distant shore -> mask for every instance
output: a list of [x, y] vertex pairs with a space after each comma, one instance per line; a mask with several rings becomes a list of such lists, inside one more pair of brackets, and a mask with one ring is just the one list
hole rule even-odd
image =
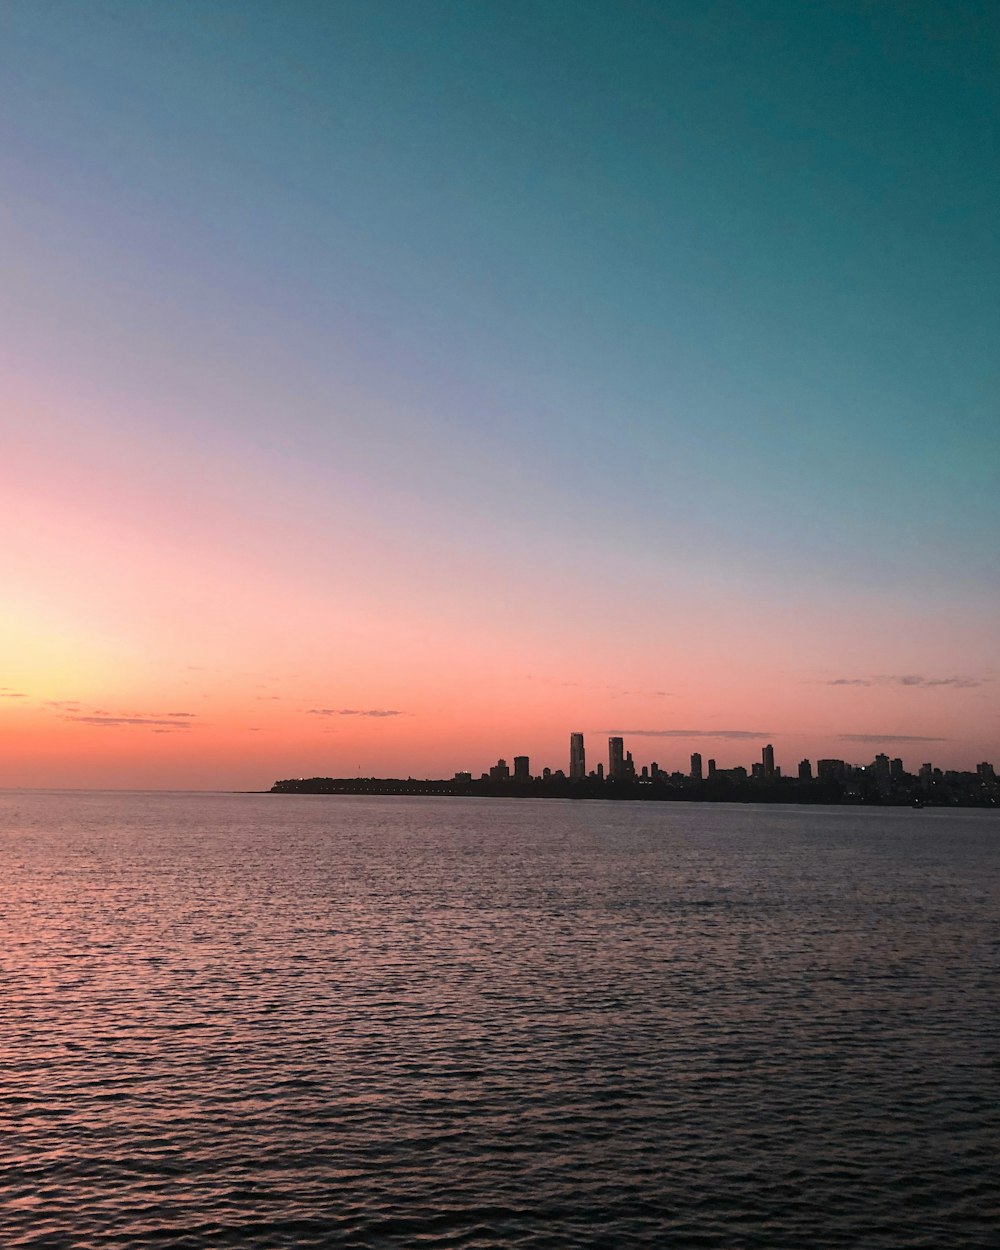
[[998, 808], [997, 796], [982, 788], [977, 791], [975, 774], [969, 774], [968, 784], [952, 784], [936, 793], [914, 794], [909, 790], [888, 795], [848, 788], [837, 783], [810, 782], [782, 779], [771, 782], [748, 781], [744, 783], [702, 781], [683, 784], [600, 780], [593, 777], [575, 782], [563, 777], [536, 778], [526, 782], [484, 779], [419, 780], [411, 778], [342, 778], [320, 777], [279, 780], [267, 792], [276, 794], [417, 796], [557, 799], [654, 802], [706, 802], [917, 807], [965, 807]]

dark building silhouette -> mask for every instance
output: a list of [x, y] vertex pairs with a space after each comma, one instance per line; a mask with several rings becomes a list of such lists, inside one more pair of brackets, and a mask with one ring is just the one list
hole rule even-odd
[[843, 783], [847, 777], [847, 766], [843, 760], [829, 759], [822, 759], [817, 761], [817, 776], [820, 782], [830, 782]]
[[584, 780], [586, 776], [585, 755], [584, 737], [583, 733], [570, 733], [570, 762], [569, 775], [571, 780]]
[[609, 737], [609, 772], [601, 761], [590, 774], [585, 774], [584, 733], [570, 734], [570, 774], [545, 767], [540, 776], [532, 776], [528, 755], [514, 756], [513, 777], [504, 758], [475, 780], [471, 771], [457, 771], [451, 779], [302, 777], [275, 782], [272, 793], [453, 795], [655, 801], [882, 804], [900, 806], [956, 806], [1000, 808], [1000, 785], [994, 764], [979, 762], [974, 771], [921, 766], [917, 776], [905, 771], [902, 758], [879, 753], [870, 764], [856, 765], [837, 759], [817, 760], [815, 776], [809, 759], [800, 760], [796, 778], [784, 778], [775, 763], [772, 743], [762, 748], [762, 761], [752, 765], [752, 779], [742, 766], [719, 770], [714, 759], [707, 760], [709, 785], [705, 785], [700, 752], [690, 754], [690, 773], [662, 771], [655, 761], [638, 769], [621, 736]]

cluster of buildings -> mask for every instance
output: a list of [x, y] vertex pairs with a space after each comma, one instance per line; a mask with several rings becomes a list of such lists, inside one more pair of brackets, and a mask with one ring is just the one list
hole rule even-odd
[[[478, 778], [480, 783], [495, 786], [557, 785], [585, 783], [588, 791], [607, 785], [617, 790], [641, 786], [681, 789], [699, 788], [708, 797], [720, 797], [728, 790], [783, 791], [810, 789], [836, 799], [955, 802], [980, 801], [1000, 802], [1000, 791], [994, 765], [984, 762], [977, 765], [975, 772], [939, 769], [925, 762], [916, 774], [905, 771], [902, 759], [878, 753], [870, 764], [854, 765], [839, 759], [819, 759], [814, 770], [811, 760], [801, 759], [794, 774], [784, 775], [775, 762], [774, 746], [763, 745], [760, 761], [752, 764], [749, 771], [742, 766], [720, 770], [712, 757], [705, 761], [699, 752], [691, 754], [689, 772], [662, 770], [656, 761], [637, 770], [631, 751], [626, 750], [622, 736], [609, 737], [607, 766], [600, 760], [593, 771], [587, 772], [584, 734], [576, 731], [570, 735], [568, 772], [544, 768], [538, 777], [531, 773], [529, 756], [514, 756], [512, 771], [504, 758]], [[458, 783], [473, 783], [472, 773], [458, 772], [453, 780]]]
[[568, 770], [544, 768], [539, 776], [532, 773], [528, 755], [514, 756], [512, 769], [503, 758], [476, 779], [471, 772], [458, 772], [450, 779], [352, 777], [293, 778], [274, 782], [273, 793], [509, 797], [818, 804], [861, 803], [924, 806], [1000, 807], [1000, 784], [993, 764], [982, 762], [973, 771], [943, 770], [925, 762], [915, 774], [906, 771], [901, 760], [880, 752], [870, 764], [854, 765], [839, 759], [819, 759], [814, 767], [808, 758], [800, 761], [794, 773], [785, 775], [775, 761], [774, 745], [763, 745], [760, 761], [746, 767], [718, 768], [715, 759], [704, 760], [699, 752], [691, 754], [689, 771], [666, 771], [655, 762], [638, 769], [621, 736], [609, 737], [607, 767], [602, 760], [588, 773], [583, 732], [570, 734]]

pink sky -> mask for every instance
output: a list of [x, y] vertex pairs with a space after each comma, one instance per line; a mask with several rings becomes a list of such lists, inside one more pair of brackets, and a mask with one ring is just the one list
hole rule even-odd
[[[5, 411], [21, 433], [8, 445], [9, 489], [1, 507], [7, 554], [5, 608], [0, 633], [0, 785], [265, 788], [278, 777], [305, 775], [447, 775], [527, 752], [534, 767], [565, 767], [570, 730], [586, 732], [590, 766], [605, 756], [608, 733], [623, 730], [637, 761], [684, 768], [693, 749], [725, 766], [753, 762], [768, 739], [787, 772], [804, 756], [868, 761], [881, 748], [915, 768], [925, 759], [953, 768], [995, 758], [998, 726], [992, 628], [974, 615], [957, 620], [946, 603], [921, 602], [917, 613], [910, 593], [751, 581], [719, 566], [661, 562], [656, 579], [631, 562], [611, 566], [608, 555], [548, 561], [540, 552], [490, 549], [484, 553], [429, 500], [406, 502], [413, 528], [401, 525], [399, 504], [331, 472], [330, 499], [301, 497], [257, 459], [186, 441], [181, 449], [115, 439], [103, 415], [38, 386], [4, 396]], [[845, 740], [841, 735], [872, 735], [871, 742]]]
[[592, 767], [618, 730], [639, 762], [684, 769], [693, 749], [725, 766], [756, 761], [766, 740], [787, 772], [803, 757], [869, 761], [877, 751], [960, 769], [1000, 759], [996, 238], [997, 160], [987, 118], [996, 87], [971, 28], [962, 55], [899, 14], [888, 23], [913, 51], [889, 66], [880, 44], [865, 62], [853, 37], [820, 38], [811, 14], [781, 24], [795, 53], [772, 62], [772, 18], [746, 18], [753, 38], [733, 40], [730, 18], [709, 11], [661, 42], [595, 11], [448, 5], [431, 21], [411, 6], [252, 6], [238, 17], [208, 4], [193, 22], [181, 6], [26, 5], [12, 6], [0, 68], [0, 249], [0, 786], [267, 788], [276, 778], [310, 774], [448, 775], [528, 753], [535, 769], [566, 767], [570, 731], [584, 731]]

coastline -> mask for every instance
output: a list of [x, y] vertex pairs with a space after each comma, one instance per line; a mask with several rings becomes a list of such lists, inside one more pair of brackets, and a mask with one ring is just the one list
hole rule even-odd
[[279, 780], [265, 793], [280, 794], [511, 798], [516, 799], [557, 799], [582, 801], [735, 803], [744, 804], [879, 806], [884, 807], [969, 807], [1000, 810], [996, 796], [984, 791], [981, 795], [961, 785], [939, 794], [921, 795], [906, 791], [888, 795], [850, 790], [836, 784], [783, 779], [777, 782], [715, 783], [705, 781], [685, 784], [595, 780], [573, 781], [563, 778], [537, 778], [527, 782], [480, 780], [419, 780], [412, 778], [347, 778], [315, 777]]

